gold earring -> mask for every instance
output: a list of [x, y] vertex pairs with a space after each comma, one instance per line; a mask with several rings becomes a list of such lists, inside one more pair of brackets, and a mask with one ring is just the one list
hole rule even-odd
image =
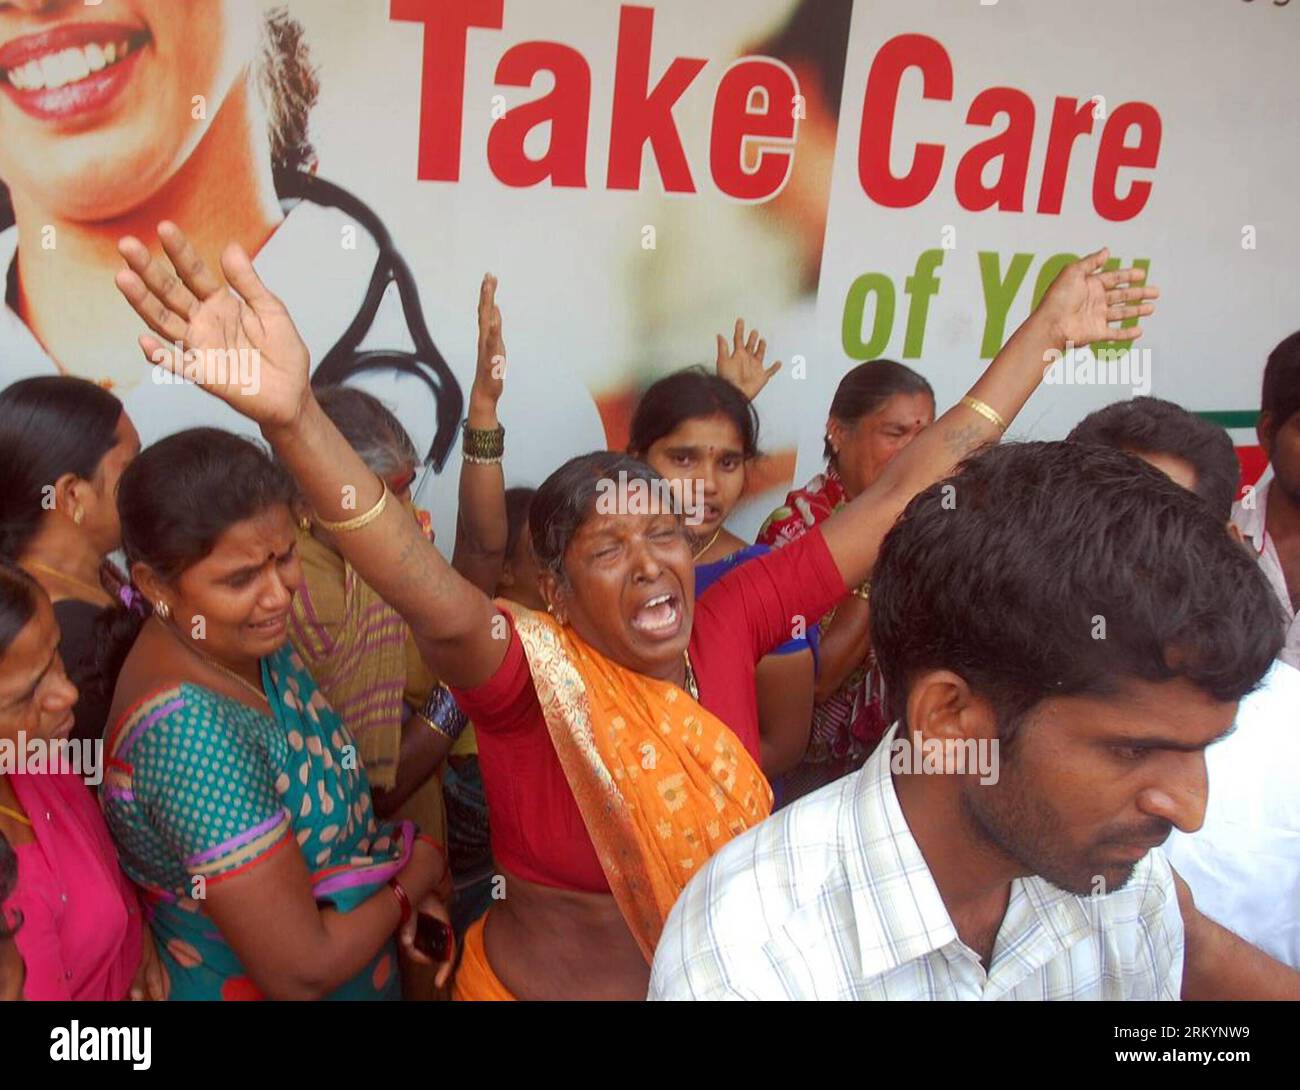
[[78, 507], [74, 510], [73, 519], [75, 525], [80, 526], [84, 520], [84, 508]]
[[170, 616], [170, 607], [166, 601], [158, 600], [154, 605], [155, 612], [160, 619], [166, 621]]

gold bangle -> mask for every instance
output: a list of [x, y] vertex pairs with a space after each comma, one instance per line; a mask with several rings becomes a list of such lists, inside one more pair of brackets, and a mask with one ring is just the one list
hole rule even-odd
[[381, 480], [383, 487], [383, 493], [374, 506], [366, 512], [347, 520], [335, 522], [324, 519], [318, 514], [314, 515], [316, 523], [323, 529], [333, 533], [343, 533], [359, 530], [369, 525], [381, 516], [386, 508], [390, 494], [387, 484]]
[[964, 396], [959, 403], [969, 408], [990, 422], [1002, 432], [1006, 432], [1007, 424], [999, 413], [983, 401], [970, 396]]

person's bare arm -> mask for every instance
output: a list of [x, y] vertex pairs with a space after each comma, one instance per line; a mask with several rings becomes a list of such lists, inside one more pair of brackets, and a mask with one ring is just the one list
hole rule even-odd
[[813, 684], [814, 666], [812, 653], [810, 649], [795, 653], [766, 655], [756, 666], [756, 690], [760, 736], [760, 763], [765, 774], [770, 778], [787, 772], [798, 764], [807, 749], [813, 709]]
[[[457, 571], [487, 595], [494, 595], [504, 562], [508, 533], [504, 475], [501, 463], [483, 464], [464, 459], [460, 471], [456, 535], [452, 564]], [[506, 362], [501, 313], [494, 300], [498, 282], [491, 275], [484, 277], [478, 307], [478, 352], [476, 374], [470, 391], [467, 424], [470, 429], [493, 430], [499, 426], [497, 406], [503, 390]]]
[[[264, 286], [243, 249], [233, 242], [222, 254], [224, 281], [208, 268], [177, 226], [163, 222], [158, 232], [169, 261], [153, 260], [141, 242], [125, 237], [119, 247], [129, 267], [116, 276], [117, 287], [154, 333], [141, 336], [140, 345], [147, 359], [193, 381], [257, 424], [320, 517], [337, 523], [373, 509], [384, 493], [384, 485], [372, 474], [317, 404], [309, 384], [309, 354], [283, 304]], [[429, 666], [449, 685], [468, 688], [484, 683], [501, 664], [508, 645], [491, 599], [457, 572], [421, 534], [415, 521], [397, 503], [392, 503], [363, 529], [335, 534], [338, 547], [363, 580], [395, 608], [408, 623]], [[198, 373], [168, 345], [177, 341], [200, 361], [235, 351], [255, 355], [257, 382], [245, 386], [219, 369]]]
[[818, 646], [818, 667], [815, 692], [816, 702], [821, 703], [836, 693], [851, 674], [865, 661], [870, 649], [869, 616], [869, 603], [857, 595], [849, 595], [837, 605], [831, 622], [821, 625]]
[[375, 812], [381, 818], [388, 818], [395, 814], [417, 790], [435, 774], [450, 752], [454, 744], [451, 738], [431, 728], [423, 718], [404, 705], [405, 718], [402, 725], [396, 782], [393, 787], [385, 790], [372, 789]]
[[[401, 918], [397, 898], [385, 887], [348, 913], [318, 906], [313, 896], [309, 872], [293, 840], [249, 870], [207, 885], [206, 909], [216, 927], [263, 994], [272, 999], [313, 1000], [324, 998], [364, 969], [397, 929]], [[442, 860], [432, 848], [417, 840], [411, 859], [397, 877], [414, 904], [424, 903], [442, 875]]]
[[[1033, 313], [1016, 331], [969, 391], [969, 396], [990, 406], [1008, 426], [1041, 382], [1050, 351], [1064, 351], [1068, 343], [1081, 347], [1104, 340], [1131, 341], [1141, 335], [1141, 327], [1113, 329], [1109, 323], [1151, 315], [1158, 292], [1154, 287], [1134, 286], [1146, 273], [1137, 268], [1103, 272], [1109, 253], [1104, 249], [1064, 268]], [[962, 460], [982, 446], [1001, 439], [1000, 429], [978, 412], [958, 402], [895, 457], [873, 484], [823, 524], [824, 539], [847, 586], [857, 586], [871, 575], [882, 540], [910, 500], [928, 486], [951, 474]]]
[[1172, 871], [1184, 928], [1184, 961], [1181, 998], [1187, 1001], [1212, 1000], [1300, 1000], [1300, 973], [1272, 957], [1205, 915], [1196, 907], [1190, 888], [1177, 872]]

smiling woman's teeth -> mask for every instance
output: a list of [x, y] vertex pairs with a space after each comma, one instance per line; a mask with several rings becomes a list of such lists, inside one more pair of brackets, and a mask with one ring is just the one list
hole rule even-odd
[[127, 40], [100, 45], [92, 43], [84, 47], [69, 48], [28, 62], [7, 72], [7, 79], [16, 89], [24, 91], [52, 90], [86, 78], [92, 74], [121, 61], [131, 52], [131, 43]]

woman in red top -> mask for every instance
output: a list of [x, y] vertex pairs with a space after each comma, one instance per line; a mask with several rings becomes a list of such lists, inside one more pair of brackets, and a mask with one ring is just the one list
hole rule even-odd
[[797, 544], [735, 570], [696, 604], [691, 554], [678, 515], [657, 509], [654, 472], [618, 455], [591, 455], [569, 461], [539, 488], [529, 520], [550, 616], [523, 610], [506, 613], [453, 570], [401, 511], [320, 410], [310, 391], [308, 352], [282, 304], [260, 283], [244, 250], [231, 244], [221, 258], [228, 285], [203, 265], [181, 232], [168, 224], [160, 233], [169, 260], [141, 260], [142, 245], [126, 242], [118, 287], [155, 334], [140, 339], [147, 358], [182, 372], [167, 343], [201, 351], [257, 350], [262, 365], [256, 390], [210, 377], [204, 388], [253, 420], [296, 476], [320, 518], [338, 523], [340, 549], [362, 577], [402, 613], [428, 661], [476, 722], [504, 895], [466, 944], [458, 990], [463, 997], [636, 999], [645, 996], [654, 944], [674, 897], [713, 850], [766, 815], [772, 796], [758, 767], [753, 664], [785, 636], [796, 614], [815, 618], [849, 587], [868, 578], [884, 535], [914, 494], [946, 474], [973, 449], [996, 440], [1042, 379], [1044, 351], [1139, 334], [1109, 324], [1150, 313], [1154, 289], [1127, 286], [1141, 271], [1104, 272], [1105, 250], [1068, 267], [963, 401], [914, 441], [855, 502]]

